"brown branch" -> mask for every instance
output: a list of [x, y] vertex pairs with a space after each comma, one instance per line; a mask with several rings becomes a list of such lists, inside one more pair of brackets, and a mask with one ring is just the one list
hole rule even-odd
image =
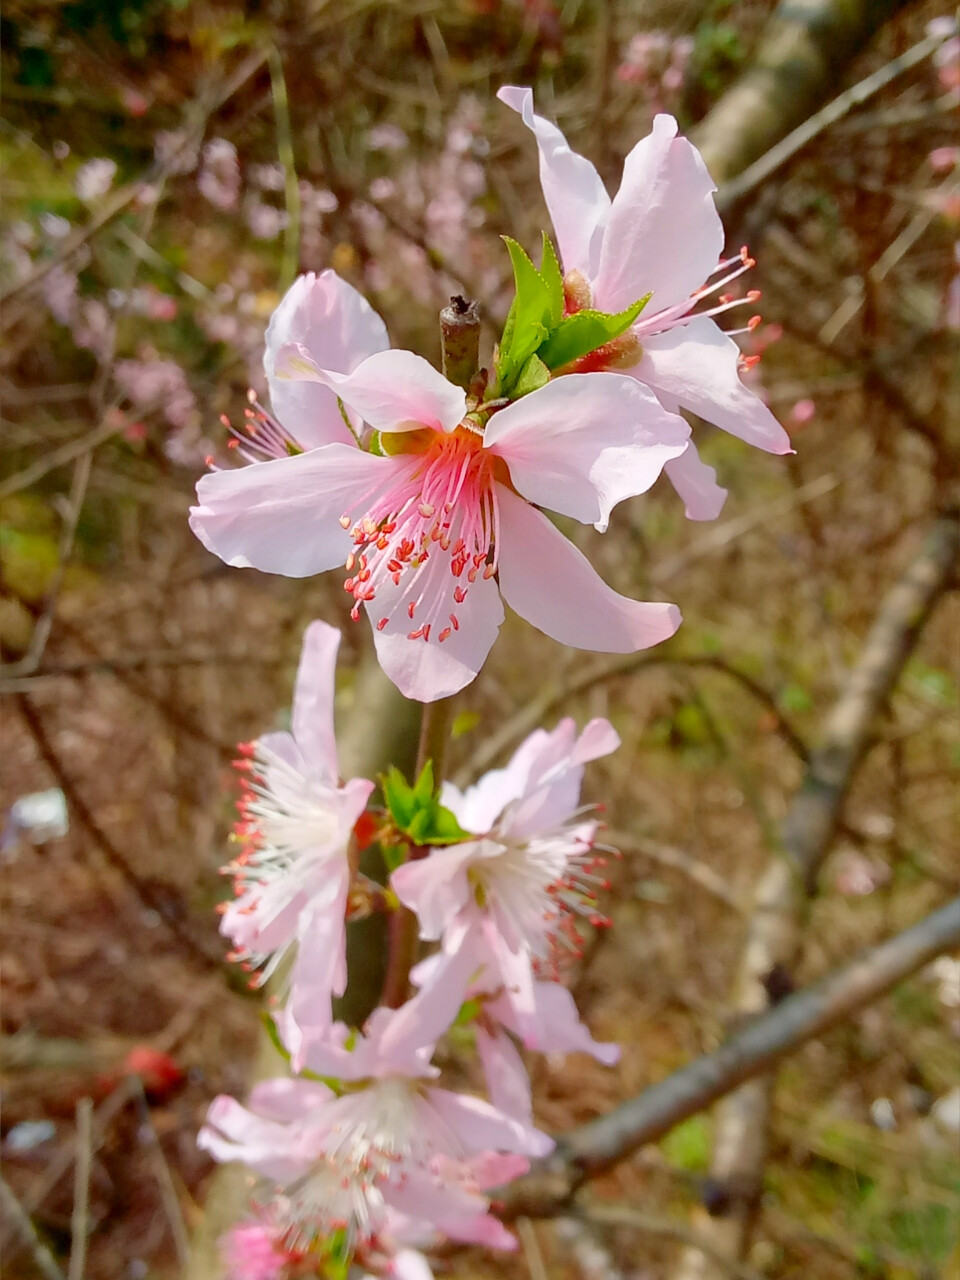
[[[939, 516], [900, 580], [888, 592], [845, 687], [829, 717], [820, 746], [812, 754], [804, 780], [782, 824], [779, 843], [757, 885], [732, 1001], [737, 1016], [750, 1016], [770, 1007], [769, 976], [775, 972], [791, 973], [800, 955], [803, 919], [821, 867], [837, 831], [845, 800], [869, 744], [874, 723], [884, 706], [940, 595], [951, 583], [958, 559], [958, 519], [956, 510]], [[756, 1079], [726, 1099], [717, 1112], [712, 1176], [722, 1183], [736, 1183], [759, 1192], [771, 1105], [772, 1079]], [[726, 1257], [743, 1257], [758, 1204], [758, 1194], [748, 1194], [723, 1218], [704, 1217], [700, 1229]], [[696, 1280], [709, 1274], [707, 1258], [700, 1250], [687, 1250], [676, 1273], [680, 1280]]]
[[600, 1118], [560, 1138], [554, 1155], [537, 1162], [529, 1174], [497, 1192], [498, 1214], [507, 1221], [520, 1216], [551, 1217], [568, 1211], [571, 1199], [584, 1181], [609, 1169], [646, 1144], [657, 1141], [683, 1120], [701, 1111], [742, 1084], [765, 1073], [810, 1040], [821, 1035], [910, 976], [940, 954], [960, 946], [960, 896], [904, 932], [860, 954], [847, 965], [812, 986], [789, 997], [768, 1012], [755, 1018], [714, 1052], [701, 1057]]

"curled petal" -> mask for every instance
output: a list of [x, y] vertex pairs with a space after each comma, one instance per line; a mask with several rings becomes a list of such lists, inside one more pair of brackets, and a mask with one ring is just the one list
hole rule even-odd
[[685, 513], [688, 519], [700, 521], [713, 520], [719, 515], [727, 496], [727, 490], [717, 485], [715, 469], [702, 461], [695, 446], [691, 441], [683, 454], [667, 463], [664, 469], [672, 485], [685, 504]]
[[571, 149], [561, 131], [555, 125], [533, 112], [533, 94], [530, 88], [503, 86], [496, 96], [509, 107], [520, 114], [524, 123], [535, 135], [539, 152], [541, 185], [556, 235], [565, 272], [578, 270], [591, 279], [595, 276], [600, 257], [604, 226], [610, 207], [610, 200], [602, 181], [591, 162]]
[[792, 453], [789, 436], [770, 411], [741, 381], [738, 369], [739, 347], [708, 317], [697, 317], [685, 324], [659, 334], [643, 337], [644, 353], [640, 363], [629, 370], [630, 374], [715, 425], [754, 446], [774, 454]]
[[429, 1091], [430, 1102], [434, 1111], [439, 1114], [462, 1145], [465, 1152], [477, 1151], [492, 1148], [503, 1152], [542, 1157], [552, 1151], [555, 1144], [551, 1138], [528, 1124], [505, 1114], [489, 1103], [471, 1096], [431, 1087]]
[[352, 443], [353, 439], [337, 404], [336, 395], [327, 387], [306, 382], [277, 378], [275, 367], [277, 354], [284, 345], [297, 342], [324, 367], [348, 374], [366, 357], [390, 347], [385, 324], [359, 292], [329, 269], [317, 275], [311, 272], [298, 278], [286, 293], [272, 316], [266, 332], [264, 362], [273, 413], [303, 448], [308, 449], [335, 442]]
[[483, 445], [506, 462], [515, 488], [531, 501], [605, 530], [612, 507], [625, 498], [643, 493], [654, 483], [666, 462], [683, 452], [690, 434], [689, 425], [677, 415], [666, 411], [650, 390], [637, 396], [638, 381], [612, 372], [563, 375], [492, 416], [486, 430]]
[[515, 1046], [506, 1034], [498, 1030], [492, 1035], [482, 1025], [477, 1025], [476, 1040], [491, 1102], [502, 1112], [526, 1123], [530, 1122], [532, 1115], [532, 1101], [530, 1080], [522, 1060]]
[[656, 115], [651, 133], [636, 144], [625, 160], [621, 184], [610, 210], [596, 279], [595, 303], [605, 311], [617, 312], [652, 290], [644, 318], [684, 300], [702, 285], [716, 267], [725, 243], [722, 225], [712, 198], [715, 186], [698, 151], [687, 139], [677, 137], [677, 123], [671, 115]]
[[624, 653], [646, 648], [670, 638], [682, 620], [679, 609], [673, 604], [636, 602], [618, 594], [603, 582], [583, 555], [541, 513], [503, 486], [498, 484], [500, 511], [500, 550], [499, 573], [502, 596], [513, 609], [539, 629], [564, 644], [594, 651]]

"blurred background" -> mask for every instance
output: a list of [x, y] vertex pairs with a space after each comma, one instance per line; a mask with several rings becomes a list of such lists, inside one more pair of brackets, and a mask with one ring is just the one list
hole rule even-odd
[[[303, 627], [317, 615], [342, 626], [340, 723], [349, 724], [368, 628], [351, 624], [337, 575], [305, 583], [224, 568], [199, 546], [185, 523], [194, 484], [257, 388], [265, 323], [295, 273], [334, 267], [384, 316], [394, 344], [439, 359], [437, 312], [453, 292], [481, 301], [487, 359], [512, 294], [503, 232], [535, 251], [546, 222], [531, 135], [492, 96], [502, 83], [525, 84], [615, 190], [623, 156], [664, 109], [698, 140], [719, 184], [731, 249], [749, 243], [764, 322], [742, 342], [761, 361], [747, 376], [793, 436], [796, 456], [774, 459], [699, 424], [702, 451], [731, 493], [717, 523], [690, 524], [669, 485], [619, 507], [607, 536], [568, 529], [610, 583], [629, 595], [678, 601], [686, 622], [670, 645], [627, 662], [568, 652], [510, 615], [481, 677], [460, 700], [453, 760], [463, 780], [503, 758], [526, 731], [563, 714], [610, 716], [625, 745], [589, 771], [584, 799], [603, 802], [621, 848], [605, 931], [570, 978], [594, 1035], [625, 1046], [614, 1070], [576, 1056], [533, 1064], [538, 1120], [553, 1132], [573, 1128], [717, 1044], [738, 1018], [735, 986], [755, 888], [778, 855], [778, 831], [883, 599], [919, 550], [958, 475], [960, 280], [960, 49], [927, 37], [951, 19], [943, 3], [800, 4], [783, 16], [766, 0], [394, 0], [270, 0], [250, 5], [179, 0], [7, 1], [3, 18], [0, 475], [4, 718], [2, 755], [3, 1177], [46, 1251], [67, 1268], [77, 1151], [89, 1165], [88, 1280], [158, 1280], [180, 1274], [191, 1235], [203, 1229], [212, 1168], [194, 1139], [213, 1095], [244, 1091], [260, 1028], [260, 1007], [225, 965], [214, 912], [232, 816], [234, 744], [283, 722]], [[701, 1274], [820, 1280], [958, 1275], [960, 962], [947, 956], [783, 1066], [762, 1157], [741, 1186], [715, 1180], [716, 1115], [697, 1115], [593, 1185], [595, 1195], [643, 1212], [631, 1222], [521, 1222], [521, 1250], [507, 1260], [462, 1250], [437, 1260], [438, 1276], [676, 1280], [690, 1264], [684, 1233], [751, 1206], [745, 1260], [713, 1259]], [[946, 593], [900, 670], [801, 918], [797, 964], [773, 975], [782, 995], [905, 927], [957, 892], [958, 622], [957, 598]], [[743, 169], [828, 100], [872, 76], [869, 93], [764, 176]], [[38, 1251], [7, 1220], [3, 1272], [13, 1280], [41, 1274]], [[790, 22], [821, 31], [821, 63], [790, 65]]]

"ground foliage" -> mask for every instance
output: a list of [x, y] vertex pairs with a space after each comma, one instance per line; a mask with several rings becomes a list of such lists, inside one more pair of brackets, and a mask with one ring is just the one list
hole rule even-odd
[[[4, 1143], [5, 1174], [55, 1253], [69, 1253], [72, 1177], [43, 1185], [72, 1138], [78, 1098], [109, 1099], [129, 1049], [144, 1043], [172, 1056], [184, 1080], [148, 1079], [148, 1112], [131, 1101], [106, 1123], [91, 1175], [90, 1280], [175, 1274], [175, 1219], [197, 1223], [210, 1170], [193, 1139], [212, 1095], [241, 1091], [258, 1024], [257, 1004], [227, 985], [213, 914], [230, 811], [232, 743], [259, 733], [285, 704], [303, 625], [317, 614], [342, 624], [353, 663], [366, 642], [336, 585], [231, 572], [207, 556], [186, 529], [186, 508], [206, 454], [225, 454], [221, 412], [238, 421], [259, 364], [264, 323], [294, 271], [332, 266], [369, 296], [397, 344], [437, 357], [436, 311], [453, 291], [478, 297], [489, 325], [485, 353], [507, 309], [512, 273], [499, 234], [511, 234], [538, 260], [543, 215], [531, 142], [491, 95], [500, 82], [527, 83], [609, 181], [659, 105], [692, 126], [747, 61], [768, 3], [651, 5], [503, 0], [262, 3], [13, 3], [3, 16], [4, 316], [0, 635], [8, 662], [22, 660], [55, 594], [57, 614], [38, 670], [14, 680], [4, 722], [3, 799], [66, 784], [73, 823], [68, 837], [40, 848], [14, 843], [3, 851], [4, 1136], [23, 1120], [53, 1120], [55, 1136], [25, 1152]], [[534, 1083], [541, 1126], [562, 1132], [717, 1044], [744, 923], [738, 909], [656, 855], [665, 844], [720, 874], [734, 903], [745, 903], [802, 768], [772, 707], [812, 744], [885, 590], [909, 558], [957, 466], [956, 276], [957, 172], [940, 153], [957, 141], [936, 68], [927, 61], [822, 136], [732, 216], [731, 245], [750, 240], [765, 322], [747, 341], [765, 357], [754, 375], [795, 437], [796, 457], [773, 459], [716, 432], [704, 449], [732, 493], [716, 526], [690, 525], [667, 488], [619, 508], [607, 537], [576, 533], [608, 582], [635, 597], [659, 591], [683, 607], [682, 632], [630, 674], [596, 684], [569, 709], [612, 719], [625, 747], [591, 771], [588, 798], [605, 800], [611, 827], [628, 834], [611, 901], [615, 927], [598, 939], [575, 978], [578, 1000], [598, 1037], [625, 1045], [614, 1071], [584, 1059], [539, 1063]], [[960, 1012], [927, 974], [800, 1054], [783, 1071], [753, 1265], [772, 1278], [945, 1275], [956, 1256], [957, 1167], [928, 1110], [955, 1085]], [[854, 790], [809, 920], [800, 984], [912, 921], [956, 891], [957, 603], [943, 603], [908, 666]], [[438, 1263], [440, 1274], [661, 1277], [678, 1245], [651, 1225], [647, 1231], [546, 1224], [525, 1230], [521, 1254], [503, 1262], [460, 1253]], [[537, 690], [530, 673], [561, 684], [586, 662], [510, 618], [456, 725], [455, 763], [467, 773], [491, 736]], [[676, 1220], [706, 1200], [711, 1121], [697, 1116], [598, 1183], [594, 1191]], [[908, 7], [852, 65], [850, 84], [920, 39], [937, 5]], [[92, 196], [77, 170], [99, 157], [117, 165], [109, 190]], [[758, 702], [723, 666], [758, 681], [771, 703]], [[342, 715], [351, 712], [351, 661], [343, 661]], [[7, 1244], [10, 1280], [34, 1272]], [[75, 539], [63, 538], [80, 494]]]

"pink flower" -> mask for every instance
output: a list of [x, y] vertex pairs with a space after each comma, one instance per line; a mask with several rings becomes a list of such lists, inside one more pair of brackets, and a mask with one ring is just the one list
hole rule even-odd
[[[675, 118], [664, 114], [655, 117], [651, 134], [637, 143], [625, 160], [621, 187], [612, 202], [593, 164], [572, 150], [557, 127], [534, 113], [531, 89], [504, 86], [497, 97], [520, 114], [539, 144], [541, 182], [562, 257], [569, 312], [592, 306], [616, 313], [649, 292], [653, 296], [632, 329], [640, 359], [627, 371], [654, 390], [666, 408], [683, 407], [763, 450], [779, 454], [791, 452], [789, 437], [770, 412], [740, 381], [741, 355], [735, 343], [711, 318], [738, 304], [722, 295], [717, 306], [696, 314], [692, 308], [753, 265], [745, 253], [718, 263], [725, 236], [712, 197], [715, 187], [698, 152], [686, 139], [678, 138]], [[684, 453], [664, 466], [691, 519], [713, 519], [720, 511], [726, 494], [691, 442]], [[626, 368], [631, 352], [622, 338], [618, 368]], [[756, 301], [757, 293], [748, 293], [745, 301]]]
[[579, 952], [578, 918], [598, 923], [596, 896], [598, 859], [592, 852], [597, 823], [584, 818], [578, 802], [585, 763], [614, 751], [620, 740], [607, 720], [593, 720], [578, 737], [573, 720], [564, 719], [551, 734], [541, 729], [528, 737], [505, 768], [491, 772], [462, 794], [449, 783], [443, 785], [442, 800], [479, 839], [432, 850], [427, 859], [407, 863], [394, 872], [390, 881], [400, 900], [417, 913], [422, 938], [443, 941], [443, 957], [426, 960], [414, 974], [425, 1002], [439, 989], [458, 999], [482, 993], [494, 997], [483, 1007], [491, 1022], [479, 1045], [491, 1081], [509, 1080], [496, 1104], [512, 1115], [530, 1114], [514, 1050], [495, 1028], [500, 1025], [519, 1035], [529, 1048], [549, 1051], [583, 1050], [611, 1065], [619, 1056], [618, 1046], [596, 1044], [579, 1021], [571, 994], [555, 982], [562, 957]]
[[[197, 1142], [220, 1161], [241, 1160], [276, 1186], [269, 1212], [285, 1246], [302, 1248], [331, 1231], [344, 1230], [352, 1247], [372, 1245], [390, 1226], [391, 1211], [454, 1239], [511, 1248], [511, 1235], [487, 1213], [488, 1203], [481, 1190], [526, 1172], [528, 1154], [543, 1155], [553, 1148], [551, 1139], [479, 1099], [454, 1093], [387, 1067], [388, 1053], [383, 1053], [378, 1075], [339, 1097], [321, 1083], [303, 1079], [275, 1079], [256, 1085], [247, 1108], [223, 1095], [213, 1102]], [[378, 1041], [402, 1012], [383, 1009], [373, 1036]]]
[[95, 201], [109, 190], [117, 171], [117, 164], [109, 158], [95, 158], [81, 165], [75, 176], [75, 189], [80, 200], [86, 203]]
[[[634, 379], [609, 372], [564, 377], [490, 415], [485, 427], [468, 414], [467, 396], [420, 358], [408, 352], [379, 352], [345, 373], [318, 364], [313, 352], [327, 360], [316, 333], [279, 345], [280, 331], [296, 339], [296, 326], [273, 319], [268, 334], [267, 370], [278, 387], [285, 376], [295, 396], [332, 393], [380, 436], [380, 456], [360, 448], [363, 436], [340, 419], [337, 442], [251, 468], [213, 473], [200, 480], [190, 525], [205, 546], [230, 564], [299, 578], [347, 563], [346, 589], [371, 617], [380, 663], [405, 696], [428, 702], [455, 692], [475, 677], [492, 646], [503, 618], [501, 595], [523, 617], [562, 643], [605, 652], [630, 652], [668, 639], [680, 622], [674, 605], [636, 602], [614, 593], [536, 507], [535, 502], [603, 529], [616, 502], [649, 489], [665, 463], [684, 452], [690, 428]], [[309, 418], [287, 415], [288, 392], [273, 393], [275, 412], [299, 440]]]
[[297, 1259], [278, 1243], [275, 1231], [262, 1223], [250, 1222], [234, 1226], [220, 1241], [221, 1254], [227, 1271], [227, 1280], [283, 1280], [288, 1263]]
[[318, 620], [306, 629], [294, 695], [291, 733], [269, 733], [249, 745], [239, 763], [246, 786], [237, 833], [244, 850], [227, 870], [235, 876], [236, 898], [225, 907], [220, 930], [234, 942], [236, 957], [261, 970], [258, 981], [264, 980], [277, 966], [295, 942], [299, 944], [291, 976], [291, 1009], [296, 1016], [308, 1001], [311, 1020], [329, 1020], [331, 995], [342, 995], [346, 984], [345, 915], [351, 876], [348, 848], [354, 824], [364, 809], [374, 784], [362, 778], [340, 785], [333, 721], [335, 668], [340, 632]]

